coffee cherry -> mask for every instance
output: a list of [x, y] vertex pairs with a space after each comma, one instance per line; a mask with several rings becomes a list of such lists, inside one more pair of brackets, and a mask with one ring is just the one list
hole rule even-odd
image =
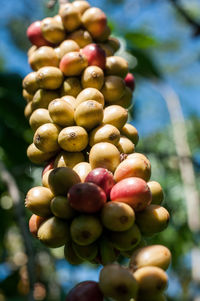
[[134, 248], [129, 250], [123, 251], [120, 252], [122, 256], [126, 257], [127, 258], [131, 258], [134, 251], [135, 251], [143, 247], [147, 246], [147, 244], [145, 240], [143, 239], [145, 238], [141, 238], [141, 240], [139, 244], [135, 247]]
[[33, 94], [36, 92], [39, 87], [39, 86], [36, 79], [37, 75], [37, 73], [36, 72], [32, 72], [30, 73], [24, 78], [23, 83], [23, 88], [27, 90], [28, 93]]
[[39, 69], [36, 74], [36, 81], [40, 88], [45, 89], [53, 90], [57, 89], [62, 85], [63, 81], [63, 75], [59, 68], [53, 67], [43, 67]]
[[102, 87], [104, 83], [104, 74], [101, 68], [100, 68], [96, 66], [89, 66], [91, 67], [87, 67], [84, 71], [81, 78], [81, 82], [84, 89], [87, 88], [95, 88], [99, 90], [101, 90]]
[[146, 246], [135, 251], [132, 255], [129, 265], [130, 269], [134, 272], [142, 267], [149, 266], [155, 266], [165, 270], [167, 270], [171, 261], [171, 254], [169, 250], [169, 249], [164, 246], [160, 245], [154, 245], [150, 246]]
[[64, 256], [66, 260], [66, 261], [72, 265], [79, 265], [84, 262], [81, 258], [77, 256], [72, 246], [72, 241], [70, 241], [66, 244], [65, 245], [64, 252]]
[[64, 96], [60, 99], [64, 101], [72, 107], [74, 111], [75, 111], [75, 110], [77, 106], [77, 100], [72, 96], [71, 96], [67, 95], [69, 96]]
[[30, 117], [33, 112], [33, 110], [32, 101], [31, 101], [28, 103], [27, 104], [25, 107], [24, 112], [25, 117], [29, 120]]
[[125, 154], [129, 154], [133, 153], [135, 149], [135, 145], [131, 142], [131, 140], [124, 136], [121, 136], [119, 141], [117, 147], [120, 152], [121, 153]]
[[27, 53], [28, 58], [39, 48], [35, 45], [32, 45], [29, 49]]
[[54, 157], [56, 153], [54, 152], [44, 152], [40, 150], [32, 143], [27, 149], [27, 155], [29, 159], [32, 163], [40, 165], [47, 161], [53, 157]]
[[96, 168], [91, 171], [90, 171], [85, 180], [85, 182], [88, 182], [93, 183], [102, 188], [108, 198], [110, 196], [110, 192], [115, 183], [112, 173], [106, 169], [102, 168]]
[[87, 261], [91, 261], [95, 259], [97, 257], [98, 253], [98, 244], [96, 242], [92, 244], [85, 246], [81, 246], [73, 242], [72, 243], [72, 247], [77, 256], [81, 258], [82, 260]]
[[117, 146], [120, 138], [120, 133], [118, 129], [112, 125], [108, 124], [104, 124], [106, 125], [101, 125], [91, 131], [89, 138], [89, 142], [90, 146], [92, 146], [100, 142], [106, 142], [111, 143]]
[[129, 87], [133, 92], [135, 89], [135, 80], [134, 76], [130, 73], [128, 73], [124, 80], [127, 87]]
[[50, 172], [54, 169], [52, 169], [48, 170], [44, 175], [43, 173], [42, 179], [42, 183], [43, 187], [49, 188], [50, 190], [48, 179]]
[[104, 70], [105, 69], [106, 61], [106, 54], [104, 50], [97, 44], [90, 44], [86, 46], [80, 51], [82, 52], [86, 57], [88, 61], [88, 65], [91, 66], [97, 66]]
[[[61, 55], [60, 47], [56, 47], [55, 46], [54, 51], [56, 54], [59, 60], [60, 63]], [[58, 63], [58, 65], [59, 65], [59, 64]]]
[[122, 57], [116, 56], [111, 56], [106, 59], [106, 67], [105, 71], [107, 75], [114, 75], [119, 76], [123, 78], [125, 77], [128, 72], [128, 62], [124, 59]]
[[47, 165], [43, 168], [42, 172], [42, 176], [50, 170], [54, 168], [54, 166], [55, 158], [54, 158], [47, 163], [49, 164], [45, 164]]
[[114, 52], [118, 51], [120, 47], [120, 43], [118, 39], [114, 37], [109, 37], [107, 42], [109, 46], [113, 48]]
[[71, 33], [68, 37], [68, 39], [74, 40], [79, 46], [80, 48], [84, 48], [87, 45], [92, 43], [92, 38], [90, 34], [87, 30], [86, 30], [81, 29], [77, 30]]
[[147, 183], [151, 191], [152, 195], [152, 201], [151, 203], [156, 205], [160, 205], [162, 202], [164, 198], [164, 194], [161, 186], [158, 182], [154, 181], [151, 181]]
[[29, 123], [31, 127], [34, 132], [42, 125], [47, 123], [51, 123], [52, 121], [52, 120], [49, 114], [48, 110], [41, 108], [42, 109], [38, 109], [33, 112], [30, 118]]
[[83, 150], [87, 147], [88, 141], [88, 135], [86, 131], [83, 127], [77, 126], [72, 126], [70, 127], [64, 128], [60, 133], [58, 138], [58, 142], [61, 148], [69, 152], [79, 152]]
[[52, 212], [54, 215], [55, 216], [62, 219], [68, 219], [66, 220], [72, 219], [75, 215], [76, 214], [74, 209], [70, 206], [69, 200], [67, 197], [61, 196], [55, 196], [51, 201], [50, 207]]
[[[75, 286], [69, 293], [67, 296], [66, 301], [80, 301], [78, 300], [87, 301], [102, 301], [104, 300], [102, 292], [100, 291], [98, 283], [93, 281], [84, 281]], [[79, 2], [86, 2], [84, 1], [76, 1]], [[76, 3], [75, 1], [74, 3]]]
[[160, 293], [152, 296], [150, 296], [145, 294], [144, 296], [144, 294], [138, 295], [137, 301], [167, 301], [166, 297], [161, 293], [160, 295]]
[[133, 100], [133, 95], [131, 89], [127, 87], [126, 86], [123, 96], [118, 100], [111, 103], [114, 105], [118, 105], [123, 107], [124, 108], [129, 108], [132, 104], [133, 106], [132, 98]]
[[70, 32], [76, 30], [81, 24], [81, 14], [79, 8], [75, 7], [73, 4], [69, 3], [67, 3], [61, 7], [59, 11], [59, 15], [61, 16], [64, 28], [65, 28], [65, 30]]
[[49, 181], [49, 186], [52, 192], [55, 196], [67, 196], [67, 194], [70, 188], [74, 185], [80, 182], [80, 178], [79, 177], [71, 168], [65, 167], [59, 167], [61, 168], [56, 168], [52, 170], [53, 171], [49, 174], [48, 183]]
[[132, 207], [135, 212], [141, 211], [145, 209], [151, 202], [151, 198], [152, 198], [150, 190], [146, 182], [142, 179], [135, 177], [131, 177], [122, 180], [115, 185], [114, 186], [111, 191], [110, 196], [111, 200], [114, 201], [127, 203], [128, 205]]
[[[97, 262], [102, 265], [105, 266], [114, 262], [117, 261], [120, 254], [120, 252], [114, 248], [113, 244], [112, 244], [108, 238], [102, 235], [98, 242], [99, 242], [99, 245], [98, 256], [96, 259]], [[104, 230], [105, 232], [105, 229]]]
[[124, 95], [125, 91], [125, 83], [123, 79], [121, 77], [117, 76], [109, 75], [111, 76], [106, 76], [105, 79], [104, 85], [102, 90], [102, 94], [104, 95], [105, 100], [109, 105], [113, 102], [117, 101]]
[[109, 42], [105, 42], [103, 43], [99, 43], [99, 46], [105, 51], [106, 55], [106, 57], [113, 56], [115, 52], [113, 48], [107, 43]]
[[48, 107], [49, 113], [54, 123], [63, 127], [65, 127], [70, 126], [74, 124], [74, 109], [70, 104], [65, 101], [61, 99], [55, 99], [50, 103]]
[[121, 134], [125, 136], [133, 142], [133, 144], [137, 145], [139, 138], [138, 132], [136, 128], [133, 125], [126, 123], [120, 131], [121, 131]]
[[103, 11], [98, 8], [94, 7], [93, 7], [86, 10], [82, 17], [82, 21], [84, 26], [91, 34], [94, 38], [97, 38], [102, 35], [107, 25], [107, 20], [106, 16]]
[[79, 176], [81, 180], [82, 183], [83, 181], [84, 183], [85, 179], [91, 170], [91, 167], [89, 163], [87, 162], [81, 162], [77, 164], [73, 167], [73, 169]]
[[59, 93], [56, 91], [51, 90], [39, 89], [34, 95], [32, 103], [32, 106], [33, 110], [39, 109], [41, 108], [48, 109], [49, 103], [53, 100], [59, 97]]
[[143, 235], [148, 236], [150, 236], [156, 233], [158, 233], [165, 230], [165, 229], [168, 225], [170, 217], [169, 213], [164, 207], [157, 205], [149, 205], [144, 211], [140, 212], [137, 213], [136, 218], [136, 222], [138, 225]]
[[42, 217], [47, 217], [51, 215], [50, 204], [51, 201], [53, 197], [53, 195], [50, 189], [40, 186], [36, 187], [35, 187], [29, 190], [26, 196], [25, 202], [25, 206], [33, 213]]
[[34, 52], [29, 58], [29, 64], [30, 64], [32, 69], [36, 71], [43, 67], [47, 66], [51, 66], [58, 67], [59, 63], [59, 59], [56, 53], [52, 47], [44, 46], [42, 47], [41, 47], [35, 51]]
[[81, 84], [78, 78], [74, 77], [70, 77], [66, 79], [65, 80], [61, 88], [61, 96], [70, 96], [77, 97], [77, 96], [82, 90]]
[[45, 220], [45, 218], [43, 217], [41, 217], [37, 215], [34, 214], [30, 217], [29, 222], [29, 230], [32, 235], [36, 238], [37, 238], [37, 233], [40, 226]]
[[132, 273], [127, 269], [123, 267], [118, 264], [111, 264], [106, 266], [101, 270], [99, 280], [99, 285], [101, 290], [105, 297], [113, 298], [114, 300], [118, 301], [125, 300], [123, 301], [128, 301], [133, 298], [134, 300], [137, 294], [137, 283]]
[[67, 39], [69, 40], [66, 40], [63, 42], [61, 44], [59, 48], [60, 48], [60, 59], [62, 59], [65, 54], [72, 52], [77, 52], [75, 51], [79, 52], [80, 51], [80, 47], [79, 46], [75, 41], [71, 40]]
[[58, 19], [60, 18], [45, 18], [41, 23], [42, 34], [46, 40], [54, 44], [57, 44], [62, 42], [65, 38], [65, 33], [63, 25], [61, 20]]
[[128, 114], [127, 110], [121, 107], [116, 105], [112, 105], [105, 108], [104, 111], [103, 124], [110, 124], [114, 126], [120, 130], [126, 123], [128, 118]]
[[141, 295], [148, 295], [153, 297], [154, 296], [158, 294], [163, 292], [167, 287], [168, 279], [167, 274], [161, 269], [157, 267], [150, 266], [148, 267], [143, 267], [139, 269], [133, 274], [138, 284], [138, 294]]
[[69, 190], [68, 195], [69, 200], [71, 207], [80, 212], [87, 213], [95, 213], [99, 211], [103, 206], [106, 201], [106, 195], [104, 191], [100, 187], [93, 183], [80, 183], [75, 185]]
[[104, 206], [101, 211], [101, 219], [103, 226], [112, 231], [125, 231], [132, 227], [133, 224], [135, 220], [135, 214], [132, 208], [128, 205], [124, 203], [116, 202], [109, 202], [104, 205]]
[[90, 9], [90, 4], [86, 1], [74, 1], [73, 4], [73, 6], [77, 8], [81, 14], [82, 15], [89, 7]]
[[33, 97], [33, 94], [31, 94], [25, 89], [23, 89], [22, 93], [23, 97], [27, 102], [27, 103], [31, 101], [32, 101]]
[[107, 40], [109, 37], [111, 33], [111, 30], [109, 26], [107, 25], [104, 30], [100, 36], [97, 36], [99, 37], [95, 39], [99, 42], [103, 42], [107, 41]]
[[151, 164], [149, 160], [144, 154], [140, 153], [134, 153], [129, 155], [128, 154], [127, 159], [137, 158], [141, 158], [140, 159], [144, 160], [149, 169], [151, 169]]
[[117, 250], [124, 251], [129, 250], [134, 248], [139, 244], [141, 239], [141, 235], [140, 230], [137, 225], [133, 224], [128, 230], [124, 231], [110, 231], [109, 234], [109, 238], [112, 243]]
[[80, 152], [67, 152], [63, 151], [59, 153], [55, 160], [54, 165], [55, 169], [57, 167], [68, 167], [72, 168], [79, 163], [84, 161], [84, 155]]
[[83, 90], [78, 94], [77, 99], [77, 105], [79, 105], [79, 104], [88, 100], [92, 100], [96, 101], [104, 106], [104, 97], [101, 92], [94, 88], [87, 88]]
[[102, 105], [97, 102], [93, 100], [87, 100], [89, 101], [85, 101], [77, 106], [74, 116], [75, 121], [78, 126], [82, 126], [83, 127], [87, 130], [91, 130], [93, 128], [97, 126], [102, 122], [103, 118], [103, 109]]
[[110, 170], [112, 172], [114, 172], [120, 162], [120, 154], [118, 150], [113, 144], [105, 142], [101, 142], [96, 144], [91, 148], [89, 156], [89, 161], [92, 168], [92, 169], [100, 167]]
[[91, 244], [94, 242], [101, 236], [103, 228], [99, 220], [96, 216], [92, 215], [80, 215], [76, 217], [75, 217], [72, 222], [70, 228], [71, 237], [73, 241], [77, 244], [81, 246], [86, 246]]
[[63, 246], [70, 239], [69, 228], [69, 227], [66, 221], [59, 219], [55, 217], [51, 217], [43, 223], [40, 227], [38, 231], [38, 237], [41, 242], [47, 246], [51, 248], [57, 248]]
[[146, 163], [144, 159], [138, 157], [134, 157], [132, 158], [128, 158], [121, 162], [117, 168], [114, 175], [115, 181], [118, 182], [125, 178], [136, 177], [140, 178], [146, 181], [147, 181], [150, 179], [151, 173], [151, 169], [150, 169], [148, 164]]
[[36, 21], [29, 26], [27, 30], [27, 35], [31, 43], [39, 47], [44, 46], [49, 46], [50, 44], [43, 36], [41, 26], [41, 21]]
[[62, 59], [60, 63], [60, 68], [62, 72], [63, 72], [65, 76], [76, 76], [81, 74], [81, 73], [88, 65], [87, 59], [85, 55], [80, 53], [81, 52], [70, 52], [66, 54], [65, 54]]
[[58, 141], [58, 136], [60, 132], [61, 128], [60, 127], [56, 125], [51, 123], [46, 123], [48, 124], [41, 125], [36, 131], [33, 139], [35, 146], [39, 149], [44, 152], [49, 152], [58, 151], [59, 149]]

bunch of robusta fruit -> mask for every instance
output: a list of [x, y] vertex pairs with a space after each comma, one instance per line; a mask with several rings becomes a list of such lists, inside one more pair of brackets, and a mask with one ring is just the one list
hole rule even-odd
[[[34, 133], [33, 142], [27, 149], [27, 155], [32, 163], [44, 166], [41, 186], [30, 189], [26, 196], [25, 205], [33, 214], [30, 219], [29, 226], [31, 233], [47, 246], [54, 248], [65, 246], [64, 253], [66, 260], [72, 264], [79, 264], [87, 261], [104, 266], [100, 274], [99, 284], [92, 282], [81, 283], [71, 291], [66, 300], [102, 300], [103, 296], [110, 297], [116, 300], [128, 300], [132, 298], [138, 301], [165, 301], [163, 294], [167, 284], [166, 270], [169, 265], [171, 256], [168, 249], [160, 245], [146, 246], [145, 238], [162, 231], [168, 226], [169, 213], [161, 204], [163, 200], [163, 189], [157, 181], [150, 181], [151, 173], [151, 164], [146, 156], [134, 151], [139, 139], [137, 129], [128, 122], [128, 110], [132, 103], [135, 81], [134, 77], [129, 71], [128, 62], [123, 58], [115, 54], [120, 47], [118, 39], [112, 37], [105, 13], [97, 7], [91, 7], [87, 1], [75, 1], [61, 6], [57, 16], [32, 23], [27, 30], [27, 36], [33, 45], [28, 52], [28, 60], [33, 71], [23, 79], [23, 95], [27, 102], [25, 114]], [[121, 256], [131, 258], [129, 270], [116, 263]], [[81, 291], [82, 299], [76, 298]]]

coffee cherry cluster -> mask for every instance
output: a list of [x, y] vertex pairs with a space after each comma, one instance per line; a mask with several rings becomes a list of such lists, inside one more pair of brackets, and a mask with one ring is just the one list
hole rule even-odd
[[168, 267], [171, 259], [171, 255], [169, 251], [166, 247], [159, 245], [155, 245], [153, 246], [144, 247], [137, 250], [133, 253], [130, 261], [129, 268], [125, 268], [116, 263], [107, 265], [101, 270], [98, 283], [93, 281], [87, 281], [80, 283], [70, 291], [65, 301], [79, 301], [81, 296], [81, 301], [103, 301], [105, 296], [118, 301], [124, 300], [127, 301], [133, 300], [142, 301], [167, 301], [163, 293], [167, 286], [168, 279], [165, 271]]
[[[72, 264], [79, 264], [86, 261], [104, 265], [100, 275], [99, 285], [92, 283], [100, 292], [99, 297], [92, 293], [82, 300], [102, 300], [102, 295], [119, 300], [128, 300], [137, 297], [137, 301], [154, 300], [165, 300], [162, 294], [167, 284], [167, 277], [164, 271], [170, 263], [170, 251], [162, 246], [145, 247], [144, 238], [164, 230], [168, 225], [169, 213], [161, 204], [163, 200], [163, 189], [157, 181], [150, 181], [151, 173], [151, 164], [147, 157], [134, 151], [139, 139], [137, 129], [128, 122], [128, 109], [131, 105], [135, 85], [134, 76], [129, 72], [127, 60], [114, 54], [119, 48], [119, 41], [110, 35], [106, 15], [99, 8], [91, 7], [87, 1], [75, 1], [61, 6], [59, 14], [54, 17], [35, 22], [27, 29], [27, 34], [33, 45], [28, 52], [29, 63], [33, 71], [23, 79], [23, 95], [27, 102], [25, 114], [34, 133], [33, 142], [28, 148], [27, 155], [34, 164], [46, 164], [42, 174], [42, 185], [29, 190], [24, 204], [33, 214], [30, 219], [29, 226], [31, 233], [47, 246], [54, 248], [65, 246], [64, 253], [66, 260]], [[121, 256], [131, 258], [129, 270], [114, 264]], [[85, 284], [81, 284], [77, 287], [85, 290]], [[66, 300], [79, 300], [74, 297], [70, 297]]]

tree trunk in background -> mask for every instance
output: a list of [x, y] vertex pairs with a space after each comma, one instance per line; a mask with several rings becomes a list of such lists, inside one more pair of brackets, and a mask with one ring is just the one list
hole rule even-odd
[[[184, 116], [182, 110], [179, 98], [173, 89], [169, 86], [161, 82], [156, 85], [156, 88], [162, 96], [166, 102], [170, 117], [172, 126], [175, 146], [178, 158], [179, 166], [182, 180], [184, 188], [186, 204], [187, 214], [187, 218], [189, 229], [195, 234], [200, 233], [200, 202], [199, 195], [198, 191], [196, 187], [196, 182], [194, 169], [191, 157], [192, 157], [187, 137], [187, 133]], [[200, 282], [200, 249], [196, 247], [191, 250], [191, 271], [192, 281], [198, 285]], [[200, 295], [194, 297], [193, 301], [200, 301]]]

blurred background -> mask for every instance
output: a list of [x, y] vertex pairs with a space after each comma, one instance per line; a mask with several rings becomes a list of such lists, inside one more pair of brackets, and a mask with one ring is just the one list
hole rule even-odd
[[[130, 113], [130, 121], [138, 130], [141, 137], [136, 152], [142, 152], [148, 156], [152, 164], [152, 179], [160, 182], [165, 192], [165, 206], [171, 214], [171, 221], [168, 228], [162, 233], [153, 237], [149, 242], [163, 244], [171, 249], [173, 257], [172, 264], [169, 270], [169, 286], [167, 293], [167, 300], [180, 301], [200, 301], [200, 226], [200, 113], [200, 0], [95, 0], [89, 0], [90, 4], [102, 8], [107, 15], [114, 35], [120, 39], [121, 47], [119, 54], [128, 60], [131, 70], [136, 78], [136, 89], [133, 101], [134, 105]], [[21, 85], [22, 79], [30, 70], [26, 53], [30, 45], [26, 37], [26, 29], [31, 22], [56, 14], [57, 6], [52, 10], [47, 9], [46, 0], [1, 0], [0, 37], [0, 229], [0, 301], [9, 300], [26, 300], [30, 290], [34, 290], [34, 300], [64, 300], [68, 290], [78, 282], [85, 280], [98, 280], [99, 267], [90, 265], [70, 266], [62, 257], [63, 249], [48, 250], [28, 234], [29, 212], [24, 210], [24, 196], [31, 187], [41, 184], [41, 168], [31, 165], [26, 156], [26, 148], [32, 141], [32, 132], [23, 114], [25, 103], [21, 95], [22, 91]]]

